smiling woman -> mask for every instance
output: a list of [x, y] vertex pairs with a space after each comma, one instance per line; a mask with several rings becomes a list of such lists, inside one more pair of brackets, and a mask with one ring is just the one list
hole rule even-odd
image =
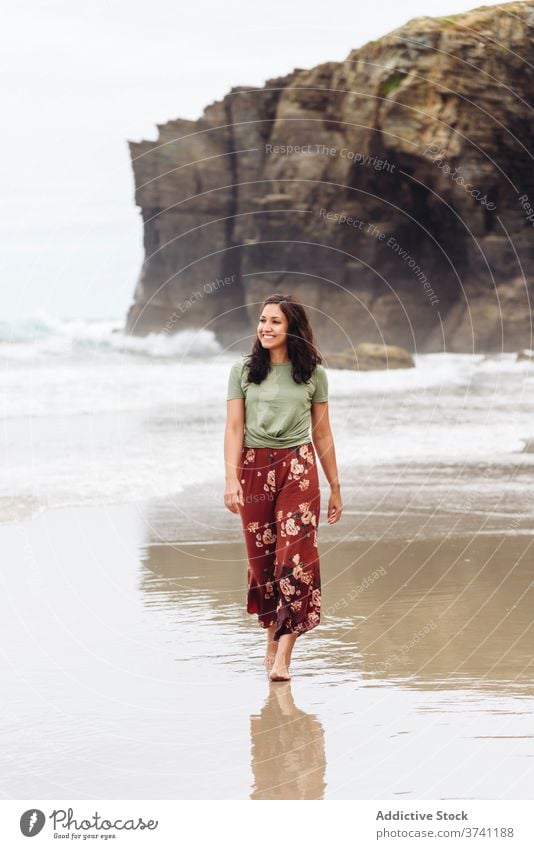
[[289, 665], [292, 649], [297, 636], [316, 627], [320, 620], [321, 590], [317, 535], [320, 507], [320, 493], [317, 464], [318, 455], [331, 487], [328, 509], [328, 521], [331, 525], [339, 520], [342, 508], [334, 445], [328, 414], [328, 381], [304, 307], [293, 296], [276, 293], [265, 300], [258, 323], [257, 337], [250, 355], [232, 365], [228, 379], [225, 445], [226, 486], [224, 500], [227, 508], [241, 517], [248, 556], [248, 584], [247, 611], [258, 616], [259, 624], [268, 630], [266, 666], [272, 681], [290, 680]]

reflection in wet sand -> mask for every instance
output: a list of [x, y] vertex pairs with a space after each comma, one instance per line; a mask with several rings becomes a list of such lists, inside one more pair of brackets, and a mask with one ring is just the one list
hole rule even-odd
[[[530, 568], [531, 537], [490, 537], [338, 544], [332, 551], [322, 550], [323, 620], [316, 632], [298, 640], [292, 662], [292, 683], [272, 685], [266, 705], [251, 718], [253, 789], [251, 798], [324, 798], [326, 765], [336, 777], [330, 788], [331, 798], [409, 797], [422, 798], [487, 798], [509, 792], [509, 798], [526, 798], [533, 785], [534, 738], [528, 733], [533, 711], [531, 619], [533, 585]], [[218, 658], [251, 676], [261, 668], [265, 635], [245, 610], [245, 559], [240, 545], [151, 546], [146, 564], [152, 573], [143, 586], [148, 594], [162, 587], [191, 624], [208, 615], [211, 625], [233, 622], [233, 646], [254, 644], [256, 657], [237, 651]], [[295, 707], [290, 690], [309, 681], [313, 694], [334, 687], [333, 696], [317, 695], [318, 710], [308, 713]], [[322, 726], [335, 714], [339, 721], [325, 755]], [[407, 689], [427, 695], [411, 704], [405, 700]], [[502, 774], [508, 774], [509, 791], [502, 786]]]
[[[527, 536], [507, 537], [483, 537], [474, 538], [373, 542], [338, 544], [331, 551], [321, 550], [323, 603], [321, 624], [312, 634], [301, 637], [296, 644], [303, 650], [296, 669], [298, 676], [324, 674], [329, 680], [348, 673], [353, 680], [364, 679], [380, 684], [392, 681], [426, 689], [459, 687], [534, 695], [534, 671], [532, 667], [532, 614], [534, 591], [530, 565], [534, 551], [533, 539]], [[210, 622], [233, 620], [235, 624], [257, 632], [258, 652], [262, 636], [254, 618], [244, 611], [246, 561], [241, 545], [151, 545], [144, 564], [149, 571], [142, 585], [148, 604], [153, 593], [163, 591], [180, 616], [209, 616]]]
[[325, 752], [323, 727], [318, 718], [299, 709], [295, 704], [291, 690], [291, 682], [270, 684], [268, 699], [258, 715], [251, 715], [252, 768], [254, 776], [254, 786], [250, 795], [250, 799], [322, 799], [325, 791]]
[[333, 580], [326, 609], [338, 639], [344, 646], [356, 642], [362, 654], [362, 674], [369, 679], [398, 680], [424, 689], [462, 687], [533, 695], [534, 691], [532, 660], [532, 613], [534, 590], [531, 567], [534, 550], [531, 538], [524, 537], [487, 537], [400, 543], [389, 542], [337, 550], [337, 557], [350, 565]]

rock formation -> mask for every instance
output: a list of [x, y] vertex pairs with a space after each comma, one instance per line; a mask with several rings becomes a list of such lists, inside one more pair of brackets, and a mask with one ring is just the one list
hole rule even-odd
[[129, 142], [136, 184], [135, 199], [142, 211], [146, 256], [127, 318], [127, 331], [134, 334], [205, 327], [213, 330], [223, 345], [249, 351], [263, 297], [275, 291], [293, 292], [306, 304], [321, 350], [343, 351], [360, 342], [400, 345], [411, 351], [491, 352], [533, 347], [530, 305], [533, 299], [534, 237], [534, 124], [529, 103], [534, 86], [534, 1], [486, 7], [444, 18], [419, 18], [353, 52], [342, 62], [330, 62], [268, 81], [263, 88], [234, 88], [224, 99], [209, 106], [198, 121], [176, 120], [158, 126], [158, 141]]
[[386, 370], [415, 367], [415, 363], [411, 354], [403, 348], [397, 346], [368, 343], [360, 343], [343, 352], [333, 353], [322, 351], [323, 363], [327, 368], [348, 369], [361, 371], [378, 370]]

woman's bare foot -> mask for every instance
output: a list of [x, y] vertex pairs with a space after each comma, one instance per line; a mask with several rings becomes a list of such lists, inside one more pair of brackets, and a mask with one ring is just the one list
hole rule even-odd
[[285, 634], [281, 635], [278, 641], [277, 654], [269, 675], [270, 681], [287, 681], [291, 679], [289, 672], [289, 666], [293, 647], [298, 634]]
[[289, 681], [291, 678], [288, 667], [281, 664], [276, 665], [278, 666], [272, 668], [269, 674], [270, 681]]

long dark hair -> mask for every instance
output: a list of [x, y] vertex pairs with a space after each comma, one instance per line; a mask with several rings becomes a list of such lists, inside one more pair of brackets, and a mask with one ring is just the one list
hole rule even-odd
[[[306, 383], [310, 378], [317, 364], [323, 361], [316, 347], [312, 329], [303, 305], [293, 296], [289, 294], [274, 293], [264, 300], [262, 308], [268, 304], [278, 304], [288, 321], [287, 340], [288, 355], [292, 364], [292, 376], [296, 383]], [[248, 382], [259, 384], [266, 378], [271, 367], [269, 351], [261, 345], [260, 340], [256, 337], [251, 353], [248, 357]]]

